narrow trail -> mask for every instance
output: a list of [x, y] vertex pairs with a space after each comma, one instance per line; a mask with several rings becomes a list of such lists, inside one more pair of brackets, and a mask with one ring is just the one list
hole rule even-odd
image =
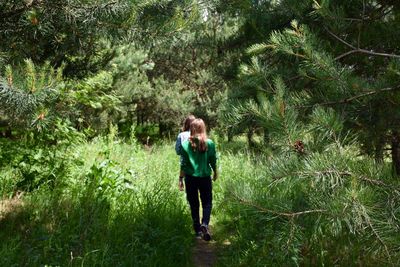
[[214, 241], [210, 241], [208, 242], [201, 239], [196, 239], [195, 245], [193, 249], [192, 256], [192, 260], [194, 264], [194, 266], [199, 267], [210, 267], [215, 265], [217, 257], [216, 254], [216, 242]]

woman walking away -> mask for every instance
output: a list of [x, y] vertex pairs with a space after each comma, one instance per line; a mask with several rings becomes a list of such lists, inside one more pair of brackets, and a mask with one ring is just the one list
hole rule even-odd
[[[216, 151], [214, 142], [207, 138], [205, 122], [201, 119], [195, 119], [190, 126], [190, 136], [188, 140], [182, 143], [181, 156], [182, 156], [181, 167], [181, 174], [184, 174], [187, 198], [190, 206], [193, 223], [193, 227], [197, 237], [202, 235], [204, 240], [209, 241], [211, 237], [208, 227], [212, 208], [212, 190], [211, 175], [213, 170], [213, 180], [215, 181], [218, 176], [216, 165]], [[200, 225], [199, 210], [199, 191], [203, 212], [202, 220]], [[179, 176], [179, 184], [183, 186], [182, 181], [183, 177]]]

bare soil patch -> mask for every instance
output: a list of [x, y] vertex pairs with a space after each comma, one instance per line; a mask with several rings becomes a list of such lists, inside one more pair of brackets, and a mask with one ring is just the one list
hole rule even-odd
[[216, 245], [215, 241], [210, 241], [208, 242], [201, 239], [197, 239], [196, 242], [195, 246], [193, 249], [193, 260], [194, 266], [199, 267], [210, 267], [215, 265], [217, 257], [216, 256]]

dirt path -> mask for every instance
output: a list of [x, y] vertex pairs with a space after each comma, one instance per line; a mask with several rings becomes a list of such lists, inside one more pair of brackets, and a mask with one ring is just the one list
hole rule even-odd
[[210, 241], [208, 242], [201, 239], [196, 239], [195, 247], [193, 248], [193, 252], [192, 254], [194, 266], [199, 267], [210, 267], [215, 265], [217, 257], [216, 256], [216, 242], [214, 241]]

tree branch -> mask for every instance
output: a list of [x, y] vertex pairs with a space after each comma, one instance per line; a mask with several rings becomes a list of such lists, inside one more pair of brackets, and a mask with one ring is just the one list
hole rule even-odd
[[302, 215], [314, 213], [324, 213], [328, 211], [326, 210], [321, 209], [309, 210], [304, 211], [289, 213], [291, 212], [280, 212], [268, 209], [265, 208], [258, 205], [257, 204], [245, 199], [241, 198], [238, 196], [234, 194], [232, 194], [236, 200], [237, 200], [241, 203], [254, 208], [262, 212], [269, 213], [279, 216], [287, 217], [291, 218]]
[[369, 226], [373, 232], [373, 233], [379, 241], [383, 246], [388, 257], [390, 263], [394, 266], [391, 257], [391, 255], [386, 244], [380, 236], [374, 227], [369, 217], [366, 217], [367, 222]]
[[336, 57], [335, 60], [338, 60], [351, 54], [356, 53], [361, 53], [370, 55], [375, 56], [380, 56], [385, 57], [396, 58], [400, 59], [400, 55], [377, 52], [374, 52], [370, 50], [362, 49], [358, 48], [353, 50], [352, 50], [345, 53]]
[[347, 171], [343, 171], [333, 170], [328, 169], [328, 170], [317, 171], [309, 172], [300, 172], [302, 171], [297, 172], [293, 172], [289, 174], [272, 177], [272, 179], [275, 181], [284, 178], [288, 176], [295, 175], [312, 175], [319, 176], [323, 175], [336, 174], [342, 176], [349, 176], [353, 175], [351, 173]]
[[333, 37], [342, 43], [349, 47], [353, 49], [357, 49], [357, 48], [349, 43], [343, 39], [341, 38], [337, 35], [330, 31], [328, 28], [324, 27], [327, 32]]
[[337, 40], [344, 44], [352, 49], [352, 50], [349, 51], [343, 54], [336, 57], [335, 60], [338, 60], [351, 54], [356, 53], [361, 53], [370, 55], [375, 56], [389, 57], [394, 58], [399, 58], [400, 60], [400, 55], [394, 54], [384, 53], [380, 52], [376, 52], [369, 50], [355, 47], [355, 46], [349, 43], [325, 27], [325, 30], [333, 37]]
[[336, 101], [332, 101], [320, 103], [317, 103], [312, 105], [298, 106], [300, 108], [308, 108], [316, 106], [330, 106], [338, 104], [346, 104], [358, 99], [361, 98], [377, 94], [382, 92], [386, 92], [393, 91], [400, 89], [400, 84], [393, 87], [389, 87], [367, 92], [353, 96], [351, 97]]
[[2, 14], [2, 18], [8, 19], [6, 18], [12, 17], [16, 15], [18, 15], [23, 12], [29, 9], [30, 8], [35, 6], [39, 4], [41, 2], [38, 0], [33, 0], [29, 2], [28, 2], [22, 7], [17, 9], [11, 10]]
[[111, 2], [107, 2], [102, 5], [83, 6], [77, 6], [71, 5], [71, 7], [77, 10], [83, 10], [92, 11], [98, 9], [104, 9], [109, 7], [110, 6], [114, 5], [118, 3], [117, 1], [109, 1]]
[[368, 177], [363, 176], [358, 178], [362, 179], [361, 180], [369, 183], [375, 185], [377, 185], [388, 188], [392, 190], [398, 195], [400, 195], [400, 193], [399, 189], [396, 188], [379, 180], [373, 179], [368, 178]]
[[334, 58], [336, 61], [351, 54], [353, 54], [358, 52], [360, 51], [355, 50], [351, 50], [338, 56]]

